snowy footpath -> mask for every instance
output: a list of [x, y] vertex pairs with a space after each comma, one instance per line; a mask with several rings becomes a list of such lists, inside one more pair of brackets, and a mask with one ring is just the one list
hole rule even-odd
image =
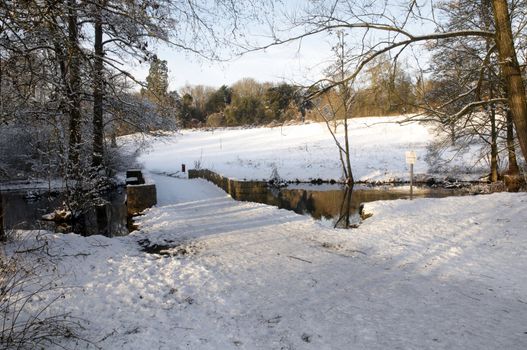
[[[52, 306], [58, 310], [72, 313], [86, 320], [86, 336], [105, 349], [527, 349], [527, 194], [499, 194], [456, 198], [385, 201], [367, 204], [366, 210], [375, 214], [355, 230], [332, 230], [308, 217], [261, 204], [235, 201], [205, 180], [187, 180], [156, 176], [160, 204], [138, 219], [141, 230], [125, 237], [111, 239], [99, 236], [85, 238], [75, 235], [46, 234], [48, 253], [57, 256], [61, 285], [74, 287], [63, 299]], [[151, 248], [149, 253], [142, 250], [147, 245]]]

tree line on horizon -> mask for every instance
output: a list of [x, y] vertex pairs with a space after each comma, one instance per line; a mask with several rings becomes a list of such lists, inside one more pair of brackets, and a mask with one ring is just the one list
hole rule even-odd
[[[229, 86], [224, 84], [218, 88], [202, 85], [187, 85], [176, 91], [169, 91], [167, 61], [154, 61], [151, 66], [147, 80], [147, 87], [141, 90], [140, 96], [147, 96], [152, 103], [157, 104], [159, 108], [171, 109], [171, 115], [181, 128], [263, 125], [306, 120], [323, 121], [320, 111], [327, 103], [338, 99], [338, 92], [336, 88], [330, 89], [315, 98], [309, 97], [321, 87], [313, 86], [308, 87], [286, 82], [259, 82], [249, 77], [241, 79]], [[401, 66], [395, 72], [391, 72], [389, 58], [383, 57], [368, 69], [360, 87], [354, 90], [355, 99], [353, 109], [353, 117], [382, 116], [407, 114], [418, 111], [418, 93], [409, 73]], [[337, 119], [342, 119], [343, 115], [338, 115]]]

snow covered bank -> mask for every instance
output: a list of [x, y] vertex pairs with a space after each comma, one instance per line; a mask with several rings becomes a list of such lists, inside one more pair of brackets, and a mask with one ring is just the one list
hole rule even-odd
[[[88, 320], [89, 336], [105, 349], [477, 349], [525, 349], [527, 345], [527, 282], [525, 278], [527, 242], [527, 194], [504, 193], [472, 197], [387, 201], [366, 205], [374, 215], [357, 230], [332, 230], [309, 218], [265, 205], [234, 201], [214, 186], [202, 180], [181, 180], [158, 176], [159, 204], [139, 220], [142, 230], [125, 237], [110, 239], [98, 236], [84, 238], [76, 235], [47, 234], [49, 254], [59, 254], [60, 283], [77, 287], [57, 307], [61, 312], [70, 311]], [[169, 246], [163, 255], [144, 253], [139, 242]]]
[[[149, 171], [173, 173], [181, 170], [181, 164], [186, 164], [187, 168], [199, 167], [209, 169], [229, 178], [256, 180], [269, 179], [275, 168], [281, 177], [287, 180], [306, 180], [318, 178], [339, 180], [342, 174], [337, 148], [325, 124], [314, 123], [308, 124], [269, 128], [198, 130], [200, 131], [185, 131], [170, 137], [154, 140], [150, 150], [138, 158]], [[437, 163], [430, 167], [425, 160], [428, 153], [427, 148], [434, 139], [431, 129], [419, 123], [396, 124], [405, 117], [354, 118], [351, 123], [351, 146], [352, 163], [355, 179], [365, 181], [390, 181], [396, 179], [408, 179], [408, 168], [405, 162], [405, 151], [415, 150], [418, 158], [415, 168], [416, 174], [430, 174], [440, 177], [452, 174], [461, 179], [476, 179], [486, 171], [486, 166], [480, 163], [474, 168], [479, 155], [446, 153], [445, 156], [454, 160], [438, 174], [434, 173]], [[341, 126], [338, 133], [338, 138], [343, 139], [343, 130]]]

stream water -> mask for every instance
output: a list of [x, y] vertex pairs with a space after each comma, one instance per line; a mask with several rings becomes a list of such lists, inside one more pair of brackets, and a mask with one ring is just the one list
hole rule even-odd
[[[57, 208], [61, 206], [63, 199], [60, 193], [34, 190], [18, 190], [16, 191], [8, 191], [2, 192], [2, 196], [4, 215], [4, 225], [7, 230], [14, 229], [44, 229], [54, 231], [61, 230], [54, 222], [42, 220], [42, 215], [53, 212]], [[122, 236], [129, 233], [127, 225], [127, 212], [125, 204], [126, 190], [119, 188], [105, 195], [107, 204], [103, 206], [90, 208], [85, 215], [85, 235], [99, 234], [103, 234], [110, 237], [115, 236]]]
[[[255, 182], [253, 186], [246, 187], [243, 192], [230, 193], [236, 200], [256, 202], [271, 205], [305, 215], [309, 215], [332, 226], [346, 228], [358, 225], [361, 221], [361, 204], [379, 200], [409, 199], [409, 186], [375, 186], [355, 185], [351, 192], [348, 188], [338, 184], [332, 185], [326, 184], [320, 185], [302, 184], [279, 188], [268, 187], [265, 183]], [[4, 212], [4, 224], [6, 229], [45, 229], [53, 231], [61, 231], [59, 227], [53, 222], [41, 220], [42, 215], [52, 212], [62, 204], [61, 194], [24, 190], [18, 191], [3, 192], [2, 196]], [[92, 208], [85, 214], [85, 235], [98, 234], [103, 234], [110, 237], [115, 236], [122, 236], [129, 233], [130, 225], [125, 203], [126, 192], [122, 187], [106, 195], [107, 204], [101, 207]], [[414, 192], [414, 197], [441, 197], [466, 195], [467, 191], [452, 189], [446, 189], [423, 187], [415, 187]]]
[[[347, 228], [358, 225], [361, 220], [361, 204], [374, 201], [381, 200], [410, 199], [409, 186], [375, 186], [355, 185], [353, 190], [341, 185], [320, 185], [300, 184], [278, 189], [272, 187], [262, 192], [260, 186], [256, 186], [254, 192], [248, 191], [241, 193], [236, 193], [233, 197], [238, 200], [255, 202], [267, 204], [294, 211], [300, 214], [309, 215], [318, 220], [326, 221], [330, 226]], [[452, 196], [467, 195], [469, 192], [458, 189], [449, 189], [422, 187], [414, 187], [414, 198], [435, 198]]]

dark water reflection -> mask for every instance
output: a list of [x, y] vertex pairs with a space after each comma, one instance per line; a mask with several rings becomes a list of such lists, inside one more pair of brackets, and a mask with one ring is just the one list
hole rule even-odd
[[[257, 202], [272, 205], [301, 214], [309, 215], [318, 220], [326, 221], [334, 227], [348, 228], [358, 225], [361, 220], [361, 204], [374, 201], [381, 200], [409, 199], [409, 187], [385, 186], [368, 187], [363, 185], [356, 185], [352, 188], [340, 185], [291, 185], [286, 188], [278, 189], [272, 188], [262, 191], [260, 186], [256, 186], [254, 191], [246, 190], [242, 192], [231, 194], [237, 200]], [[434, 189], [426, 187], [414, 187], [414, 198], [420, 198], [442, 197], [463, 195], [467, 193], [460, 190], [448, 189]]]
[[[62, 229], [53, 222], [41, 220], [42, 215], [53, 212], [55, 209], [60, 207], [63, 201], [62, 197], [58, 192], [54, 192], [31, 190], [22, 190], [20, 191], [10, 191], [2, 192], [2, 198], [4, 214], [4, 225], [7, 230], [14, 229], [44, 229], [52, 231], [59, 231]], [[127, 235], [129, 231], [127, 224], [127, 212], [125, 204], [125, 189], [120, 188], [103, 196], [108, 204], [102, 206], [90, 208], [84, 215], [84, 222], [81, 234], [86, 235], [102, 234], [110, 237]]]

